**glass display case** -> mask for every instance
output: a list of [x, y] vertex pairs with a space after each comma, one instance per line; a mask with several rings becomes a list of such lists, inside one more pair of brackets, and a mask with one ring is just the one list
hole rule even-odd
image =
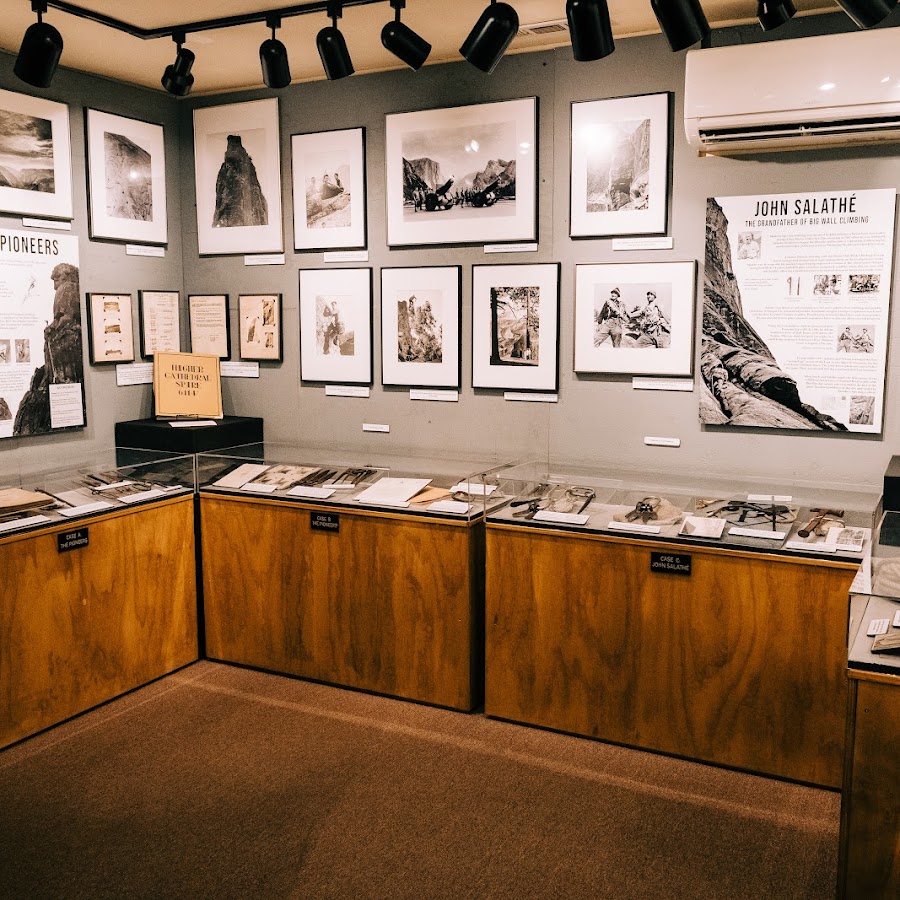
[[733, 547], [817, 557], [862, 560], [868, 553], [880, 498], [875, 492], [825, 489], [812, 492], [793, 486], [701, 479], [666, 480], [655, 474], [640, 475], [574, 467], [553, 468], [542, 462], [529, 462], [492, 472], [483, 489], [492, 504], [484, 511], [491, 522], [533, 527], [549, 527], [575, 532], [625, 534], [691, 545]]
[[400, 510], [417, 516], [448, 517], [471, 520], [509, 500], [498, 492], [497, 471], [510, 465], [463, 458], [403, 456], [308, 448], [289, 444], [266, 442], [197, 455], [198, 486], [205, 493], [258, 496], [281, 501], [305, 501], [347, 509]]
[[138, 506], [176, 495], [193, 493], [195, 484], [194, 457], [161, 452], [119, 448], [93, 455], [88, 459], [72, 462], [63, 469], [38, 471], [21, 471], [0, 483], [0, 536], [10, 533], [17, 533], [81, 518], [110, 512], [118, 508]]

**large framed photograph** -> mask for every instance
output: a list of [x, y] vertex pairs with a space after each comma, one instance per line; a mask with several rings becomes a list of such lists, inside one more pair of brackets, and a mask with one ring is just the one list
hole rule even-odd
[[575, 372], [606, 373], [688, 376], [692, 374], [696, 262], [688, 261], [665, 263], [576, 264], [575, 285]]
[[239, 356], [240, 360], [274, 361], [281, 362], [283, 351], [282, 302], [281, 294], [255, 294], [253, 295], [239, 295], [238, 310], [239, 332]]
[[272, 98], [196, 109], [193, 113], [199, 251], [201, 255], [283, 252], [278, 105], [278, 98]]
[[189, 315], [189, 327], [191, 352], [217, 356], [222, 360], [229, 360], [231, 351], [231, 342], [229, 308], [229, 298], [227, 294], [217, 295], [188, 295]]
[[554, 392], [558, 387], [559, 297], [559, 263], [473, 266], [472, 309], [473, 347], [473, 387]]
[[61, 219], [72, 219], [73, 214], [69, 109], [65, 104], [0, 89], [0, 211], [25, 215]]
[[672, 101], [669, 93], [576, 102], [571, 105], [570, 231], [571, 237], [597, 237], [666, 234], [668, 218], [669, 158], [671, 140], [670, 110]]
[[299, 250], [360, 249], [366, 248], [365, 128], [359, 128], [292, 135], [292, 183], [293, 191], [294, 247]]
[[167, 244], [167, 225], [164, 132], [163, 126], [87, 108], [86, 112], [89, 218], [91, 238], [158, 245]]
[[529, 98], [465, 106], [386, 115], [386, 190], [388, 242], [391, 246], [533, 241], [537, 234], [537, 98]]
[[401, 385], [416, 387], [459, 388], [460, 378], [461, 266], [409, 268], [382, 268], [381, 273], [382, 381], [386, 385]]
[[139, 292], [139, 311], [141, 356], [145, 359], [152, 359], [157, 352], [162, 351], [180, 353], [180, 295], [178, 291], [143, 291]]
[[299, 302], [301, 369], [301, 380], [337, 384], [372, 384], [372, 268], [352, 269], [304, 269], [299, 272]]
[[132, 294], [89, 293], [87, 297], [89, 346], [90, 362], [94, 365], [133, 362], [135, 358], [133, 335]]

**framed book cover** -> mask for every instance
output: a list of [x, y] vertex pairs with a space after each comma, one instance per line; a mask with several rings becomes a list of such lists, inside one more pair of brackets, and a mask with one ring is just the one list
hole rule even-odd
[[153, 381], [156, 416], [166, 418], [222, 418], [222, 394], [220, 376], [220, 361], [217, 356], [201, 354], [159, 351], [154, 358]]

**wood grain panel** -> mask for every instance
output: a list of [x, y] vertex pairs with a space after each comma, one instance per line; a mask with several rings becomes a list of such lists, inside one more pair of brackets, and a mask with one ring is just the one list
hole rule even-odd
[[650, 572], [650, 549], [685, 553], [685, 548], [488, 527], [487, 534], [486, 635], [486, 713], [492, 715], [812, 783], [840, 787], [847, 691], [845, 676], [848, 591], [853, 569], [751, 554], [691, 550], [694, 571], [690, 577]]
[[341, 510], [339, 533], [315, 531], [310, 528], [310, 507], [203, 497], [201, 501], [207, 651], [210, 657], [461, 709], [470, 709], [480, 699], [474, 673], [480, 666], [472, 633], [478, 606], [477, 545], [484, 540], [480, 526], [468, 527], [403, 516], [374, 516]]
[[900, 678], [893, 682], [862, 680], [855, 683], [857, 689], [852, 765], [843, 799], [844, 811], [842, 842], [844, 851], [843, 894], [849, 900], [869, 900], [873, 898], [895, 898], [900, 896], [900, 729]]
[[[0, 745], [11, 743], [183, 666], [197, 658], [197, 620], [192, 497], [51, 529], [0, 544], [0, 571], [12, 575], [4, 579], [4, 597], [0, 609]], [[59, 554], [56, 534], [85, 526], [89, 528], [89, 546]]]

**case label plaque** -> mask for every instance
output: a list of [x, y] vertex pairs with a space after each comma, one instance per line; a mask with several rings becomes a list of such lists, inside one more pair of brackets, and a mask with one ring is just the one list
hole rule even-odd
[[320, 512], [312, 511], [310, 514], [310, 525], [313, 530], [320, 530], [334, 532], [339, 532], [340, 528], [340, 516], [336, 513]]
[[71, 531], [63, 532], [57, 534], [58, 548], [58, 552], [61, 553], [88, 546], [89, 542], [89, 529], [85, 527]]
[[672, 574], [690, 576], [692, 571], [692, 558], [690, 554], [676, 554], [651, 551], [651, 558], [650, 567], [651, 571]]

